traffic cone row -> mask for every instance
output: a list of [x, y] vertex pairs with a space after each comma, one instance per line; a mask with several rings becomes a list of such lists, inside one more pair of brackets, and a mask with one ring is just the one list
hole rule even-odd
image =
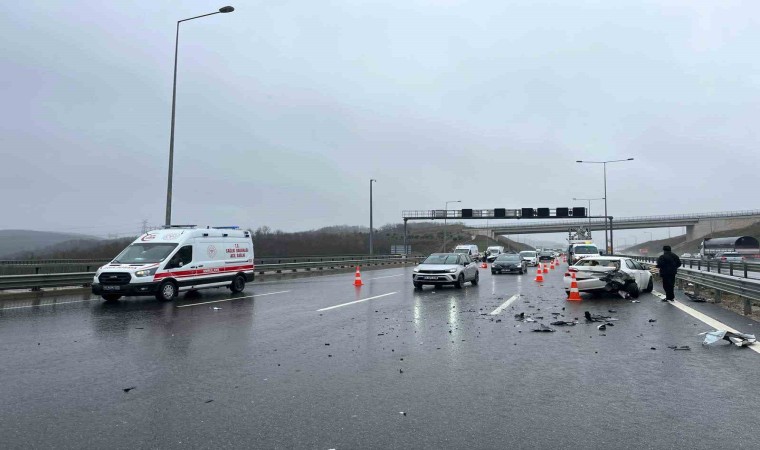
[[575, 272], [571, 272], [571, 276], [572, 278], [569, 295], [567, 301], [581, 301], [582, 299], [580, 296]]

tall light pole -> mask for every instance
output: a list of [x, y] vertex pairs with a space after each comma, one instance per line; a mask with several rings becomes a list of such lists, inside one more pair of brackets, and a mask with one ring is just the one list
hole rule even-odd
[[577, 160], [576, 163], [598, 164], [602, 164], [604, 167], [604, 192], [605, 214], [605, 253], [609, 252], [614, 254], [614, 249], [610, 249], [609, 245], [608, 236], [609, 224], [607, 204], [607, 186], [606, 165], [610, 163], [624, 162], [629, 161], [633, 161], [635, 158], [628, 158], [626, 159], [615, 160], [597, 161], [591, 161]]
[[369, 179], [370, 195], [370, 223], [369, 246], [369, 254], [373, 256], [373, 237], [374, 233], [373, 224], [373, 182], [375, 183], [378, 181], [374, 179]]
[[444, 233], [443, 248], [443, 252], [446, 252], [447, 236], [447, 218], [448, 204], [451, 203], [461, 203], [461, 199], [456, 201], [446, 201], [445, 203], [444, 218]]
[[169, 157], [168, 178], [165, 226], [171, 225], [172, 182], [173, 178], [174, 135], [175, 127], [176, 93], [177, 71], [178, 44], [179, 30], [180, 23], [187, 21], [222, 13], [230, 13], [234, 11], [233, 6], [226, 6], [221, 8], [216, 12], [211, 13], [180, 20], [177, 22], [175, 42], [174, 72], [173, 79], [172, 109], [171, 116], [170, 141]]
[[605, 198], [603, 197], [601, 198], [573, 198], [574, 201], [587, 201], [588, 203], [589, 228], [589, 234], [591, 235], [591, 201], [600, 200], [604, 200]]

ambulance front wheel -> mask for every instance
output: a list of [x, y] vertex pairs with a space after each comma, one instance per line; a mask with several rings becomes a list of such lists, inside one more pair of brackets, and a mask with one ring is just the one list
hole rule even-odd
[[230, 288], [233, 293], [238, 293], [243, 291], [245, 287], [245, 278], [241, 275], [236, 275], [232, 282], [230, 286]]
[[160, 285], [156, 294], [156, 298], [160, 301], [172, 301], [177, 295], [177, 286], [173, 282], [169, 281], [165, 281]]
[[109, 302], [113, 302], [119, 300], [121, 297], [121, 295], [115, 294], [103, 294], [102, 297], [105, 301]]

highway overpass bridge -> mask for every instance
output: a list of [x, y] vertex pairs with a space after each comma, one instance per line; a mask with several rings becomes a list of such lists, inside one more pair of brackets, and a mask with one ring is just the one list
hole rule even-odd
[[[654, 216], [627, 217], [613, 218], [613, 230], [655, 228], [686, 227], [687, 240], [692, 240], [704, 237], [714, 232], [726, 231], [743, 228], [760, 221], [760, 210], [738, 211]], [[580, 219], [564, 220], [513, 220], [508, 223], [492, 224], [481, 226], [468, 226], [466, 230], [493, 237], [500, 235], [533, 234], [546, 233], [565, 233], [571, 228], [581, 226], [587, 227], [594, 231], [605, 230], [605, 220], [597, 218], [585, 219]]]

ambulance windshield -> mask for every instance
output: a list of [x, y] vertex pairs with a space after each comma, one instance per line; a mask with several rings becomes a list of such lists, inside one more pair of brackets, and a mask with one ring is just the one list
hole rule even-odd
[[177, 243], [134, 243], [129, 246], [114, 259], [111, 263], [130, 264], [139, 264], [156, 263], [162, 261], [177, 247]]

